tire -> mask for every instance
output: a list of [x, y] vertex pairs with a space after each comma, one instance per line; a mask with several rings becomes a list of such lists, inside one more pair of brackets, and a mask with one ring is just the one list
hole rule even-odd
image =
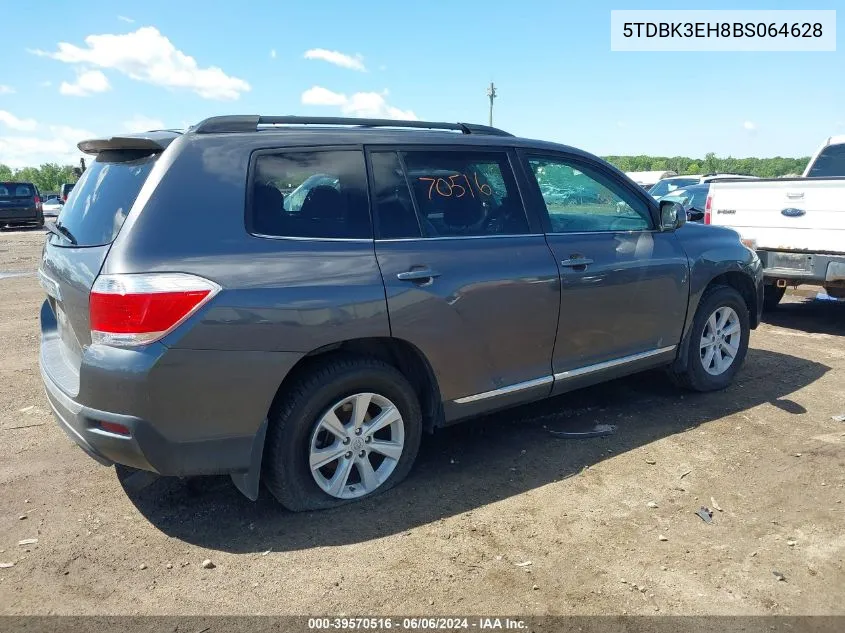
[[[334, 507], [380, 494], [393, 487], [407, 476], [418, 453], [422, 431], [422, 416], [417, 396], [407, 379], [395, 368], [377, 359], [353, 356], [331, 358], [316, 364], [281, 394], [271, 410], [262, 467], [265, 486], [282, 505], [292, 511], [318, 510]], [[371, 436], [368, 445], [360, 445], [366, 435], [357, 437], [350, 431], [348, 448], [356, 451], [351, 460], [340, 458], [312, 474], [310, 458], [319, 440], [329, 445], [324, 448], [331, 451], [344, 450], [339, 437], [331, 434], [320, 424], [330, 409], [343, 415], [342, 407], [334, 407], [357, 394], [373, 395], [372, 402], [382, 404], [385, 400], [395, 406], [401, 416], [402, 438], [403, 442], [400, 458], [389, 461], [374, 449], [380, 441]], [[324, 473], [334, 465], [336, 474], [343, 464], [352, 461], [354, 465], [346, 469], [351, 484], [341, 487], [346, 498], [335, 497], [320, 486], [335, 478]], [[362, 494], [366, 488], [362, 472], [358, 467], [361, 449], [376, 475], [381, 471], [386, 478], [370, 492]], [[391, 425], [379, 432], [397, 433], [398, 426]], [[375, 411], [377, 404], [371, 404], [368, 411]], [[345, 429], [350, 430], [352, 422], [347, 420]]]
[[[677, 383], [684, 387], [695, 391], [704, 392], [723, 389], [731, 384], [741, 367], [747, 353], [750, 331], [750, 321], [747, 305], [738, 291], [731, 287], [719, 285], [708, 289], [702, 297], [697, 310], [687, 339], [686, 362], [682, 370], [673, 372], [673, 376]], [[717, 353], [720, 359], [728, 355], [718, 348], [719, 334], [708, 369], [705, 365], [710, 348], [702, 349], [702, 337], [713, 329], [709, 318], [720, 310], [719, 315], [730, 315], [728, 310], [732, 311], [739, 327], [738, 338], [734, 339], [732, 334], [725, 339], [726, 346], [737, 346], [730, 364], [719, 373]], [[730, 325], [734, 322], [731, 316]], [[726, 322], [725, 327], [729, 329]]]
[[770, 311], [775, 310], [785, 294], [786, 288], [784, 287], [779, 287], [772, 285], [766, 285], [764, 288], [764, 296], [763, 305], [764, 311]]

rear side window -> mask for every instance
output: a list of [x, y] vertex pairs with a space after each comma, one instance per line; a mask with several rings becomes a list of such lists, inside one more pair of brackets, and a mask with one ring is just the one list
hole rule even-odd
[[381, 238], [422, 236], [428, 238], [509, 235], [528, 234], [529, 226], [506, 152], [488, 151], [408, 151], [401, 153], [404, 173], [395, 154], [375, 153], [372, 161], [376, 212], [378, 217]]
[[284, 152], [258, 155], [255, 164], [250, 204], [248, 208], [247, 223], [250, 232], [264, 236], [305, 238], [372, 239], [363, 151], [357, 150], [326, 150], [324, 151]]
[[821, 152], [810, 169], [808, 175], [810, 177], [841, 177], [845, 176], [845, 144], [838, 144], [836, 145], [830, 145]]
[[73, 235], [79, 246], [95, 246], [111, 243], [117, 235], [154, 164], [157, 155], [138, 157], [136, 153], [116, 152], [101, 152], [75, 185], [56, 221], [64, 227]]

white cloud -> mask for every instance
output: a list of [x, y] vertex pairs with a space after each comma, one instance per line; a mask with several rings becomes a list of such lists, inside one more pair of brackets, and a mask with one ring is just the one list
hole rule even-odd
[[13, 87], [6, 85], [0, 84], [0, 95], [7, 94], [12, 94], [16, 92], [16, 91]]
[[46, 133], [39, 136], [0, 136], [0, 155], [3, 163], [13, 168], [19, 168], [29, 166], [38, 166], [47, 162], [53, 162], [76, 165], [82, 155], [75, 146], [79, 141], [97, 136], [89, 131], [62, 125], [51, 125], [46, 128]]
[[337, 66], [362, 72], [367, 72], [363, 62], [363, 57], [359, 54], [352, 56], [336, 51], [318, 48], [309, 50], [304, 53], [305, 59], [322, 60]]
[[118, 18], [118, 20], [125, 22], [130, 24], [135, 22], [135, 20], [131, 18], [124, 16], [120, 15], [116, 17]]
[[385, 99], [387, 93], [386, 89], [383, 93], [371, 92], [359, 92], [349, 96], [342, 93], [337, 93], [319, 86], [314, 86], [301, 94], [301, 102], [306, 105], [332, 106], [339, 107], [344, 115], [359, 117], [416, 120], [417, 116], [410, 110], [402, 110], [387, 103]]
[[205, 99], [235, 100], [251, 88], [247, 82], [239, 78], [227, 75], [221, 68], [213, 66], [200, 68], [195, 59], [175, 47], [171, 41], [154, 27], [143, 27], [133, 32], [119, 35], [110, 34], [90, 35], [85, 39], [86, 48], [60, 41], [57, 51], [51, 53], [41, 50], [30, 50], [33, 54], [50, 57], [69, 64], [79, 64], [117, 70], [135, 80], [172, 89], [189, 89]]
[[302, 104], [310, 105], [341, 106], [347, 103], [347, 99], [346, 95], [334, 92], [325, 88], [318, 86], [314, 86], [302, 93], [301, 100]]
[[277, 55], [277, 51], [275, 49], [271, 49], [270, 54], [270, 58], [275, 59], [276, 59]]
[[89, 96], [95, 93], [99, 93], [107, 91], [111, 88], [107, 78], [101, 71], [95, 70], [81, 71], [77, 76], [76, 81], [72, 83], [62, 82], [59, 88], [60, 94], [70, 96]]
[[135, 115], [129, 120], [123, 122], [125, 130], [129, 132], [142, 132], [159, 129], [164, 129], [165, 125], [161, 120], [140, 115]]
[[38, 124], [34, 119], [22, 119], [17, 117], [8, 111], [0, 110], [0, 123], [11, 129], [21, 131], [31, 131], [37, 128]]
[[743, 124], [743, 128], [748, 131], [752, 132], [757, 130], [757, 124], [751, 121], [745, 121]]

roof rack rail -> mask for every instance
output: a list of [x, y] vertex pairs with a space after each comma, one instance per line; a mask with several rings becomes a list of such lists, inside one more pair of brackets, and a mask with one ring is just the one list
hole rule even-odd
[[382, 119], [339, 117], [275, 116], [245, 115], [228, 115], [207, 118], [190, 129], [195, 133], [228, 133], [257, 131], [259, 125], [312, 125], [374, 127], [392, 127], [458, 131], [464, 134], [480, 134], [502, 136], [514, 136], [503, 130], [489, 126], [465, 123], [454, 123]]

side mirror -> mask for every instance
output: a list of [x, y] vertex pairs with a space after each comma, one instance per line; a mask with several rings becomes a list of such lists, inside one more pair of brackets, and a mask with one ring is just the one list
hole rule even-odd
[[679, 228], [686, 223], [686, 212], [680, 204], [672, 201], [662, 201], [659, 203], [660, 215], [660, 231], [673, 231]]

